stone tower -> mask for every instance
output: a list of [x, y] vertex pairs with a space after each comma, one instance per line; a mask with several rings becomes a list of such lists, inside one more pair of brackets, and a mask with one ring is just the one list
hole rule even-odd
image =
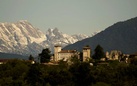
[[91, 50], [89, 46], [85, 46], [84, 48], [83, 46], [83, 62], [88, 61], [90, 58], [90, 54]]
[[54, 45], [54, 59], [52, 60], [57, 61], [58, 61], [59, 55], [58, 57], [59, 54], [57, 53], [61, 51], [61, 46], [56, 45], [55, 47]]

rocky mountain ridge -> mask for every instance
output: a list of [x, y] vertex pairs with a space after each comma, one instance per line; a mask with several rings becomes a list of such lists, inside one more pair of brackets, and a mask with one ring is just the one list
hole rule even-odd
[[40, 53], [43, 48], [50, 48], [52, 52], [53, 50], [54, 45], [58, 44], [64, 47], [67, 45], [72, 44], [76, 42], [84, 39], [90, 37], [85, 35], [80, 34], [72, 35], [65, 34], [58, 30], [57, 28], [53, 29], [48, 29], [46, 33], [44, 33], [27, 21], [22, 20], [15, 23], [0, 23], [0, 52], [10, 53], [21, 54], [27, 55], [30, 54], [36, 54]]

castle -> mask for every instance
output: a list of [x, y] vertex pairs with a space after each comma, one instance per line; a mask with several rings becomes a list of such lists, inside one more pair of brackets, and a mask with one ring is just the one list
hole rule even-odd
[[[75, 56], [79, 58], [77, 59], [80, 59], [80, 52], [79, 52], [76, 50], [64, 50], [60, 47], [62, 46], [57, 46], [59, 45], [55, 46], [54, 47], [54, 54], [53, 61], [58, 62], [60, 60], [64, 60], [65, 61], [69, 60], [73, 57]], [[89, 46], [85, 46], [84, 48], [83, 46], [83, 54], [82, 61], [84, 61], [84, 62], [89, 60], [90, 58], [90, 54], [91, 50]]]
[[89, 60], [91, 56], [91, 50], [89, 46], [85, 46], [84, 48], [83, 46], [83, 60], [84, 62]]

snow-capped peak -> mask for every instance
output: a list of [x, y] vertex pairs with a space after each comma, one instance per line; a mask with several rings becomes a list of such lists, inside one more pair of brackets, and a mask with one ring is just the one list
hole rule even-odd
[[57, 45], [58, 44], [62, 46], [63, 47], [64, 47], [69, 44], [72, 44], [83, 39], [87, 38], [88, 36], [80, 34], [81, 35], [70, 35], [63, 33], [62, 32], [57, 29], [59, 28], [54, 28], [56, 29], [48, 29], [46, 33], [47, 40], [45, 41], [43, 41], [45, 42], [41, 44], [44, 45], [47, 47], [51, 48], [51, 51], [53, 51], [54, 44], [55, 45]]
[[60, 44], [63, 47], [69, 44], [72, 44], [76, 42], [89, 37], [90, 36], [82, 35], [84, 34], [69, 35], [62, 32], [57, 28], [53, 29], [48, 29], [45, 35], [42, 31], [41, 31], [33, 26], [26, 20], [21, 20], [15, 23], [0, 23], [0, 51], [3, 52], [23, 54], [31, 54], [36, 55], [41, 52], [42, 49], [49, 47], [52, 52], [54, 48], [54, 45]]
[[20, 52], [25, 53], [29, 51], [28, 49], [30, 48], [28, 47], [27, 46], [34, 42], [39, 43], [40, 43], [46, 40], [46, 38], [45, 34], [38, 30], [29, 23], [30, 22], [24, 21], [19, 21], [21, 22], [13, 23], [0, 23], [0, 51], [7, 52], [12, 52], [21, 54], [20, 53]]

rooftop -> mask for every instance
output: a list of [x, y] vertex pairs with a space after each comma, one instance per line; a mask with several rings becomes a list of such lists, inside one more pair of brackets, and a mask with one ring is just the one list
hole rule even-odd
[[82, 48], [84, 49], [92, 49], [90, 47], [86, 46], [84, 47]]
[[78, 51], [75, 50], [62, 50], [58, 53], [74, 53]]

